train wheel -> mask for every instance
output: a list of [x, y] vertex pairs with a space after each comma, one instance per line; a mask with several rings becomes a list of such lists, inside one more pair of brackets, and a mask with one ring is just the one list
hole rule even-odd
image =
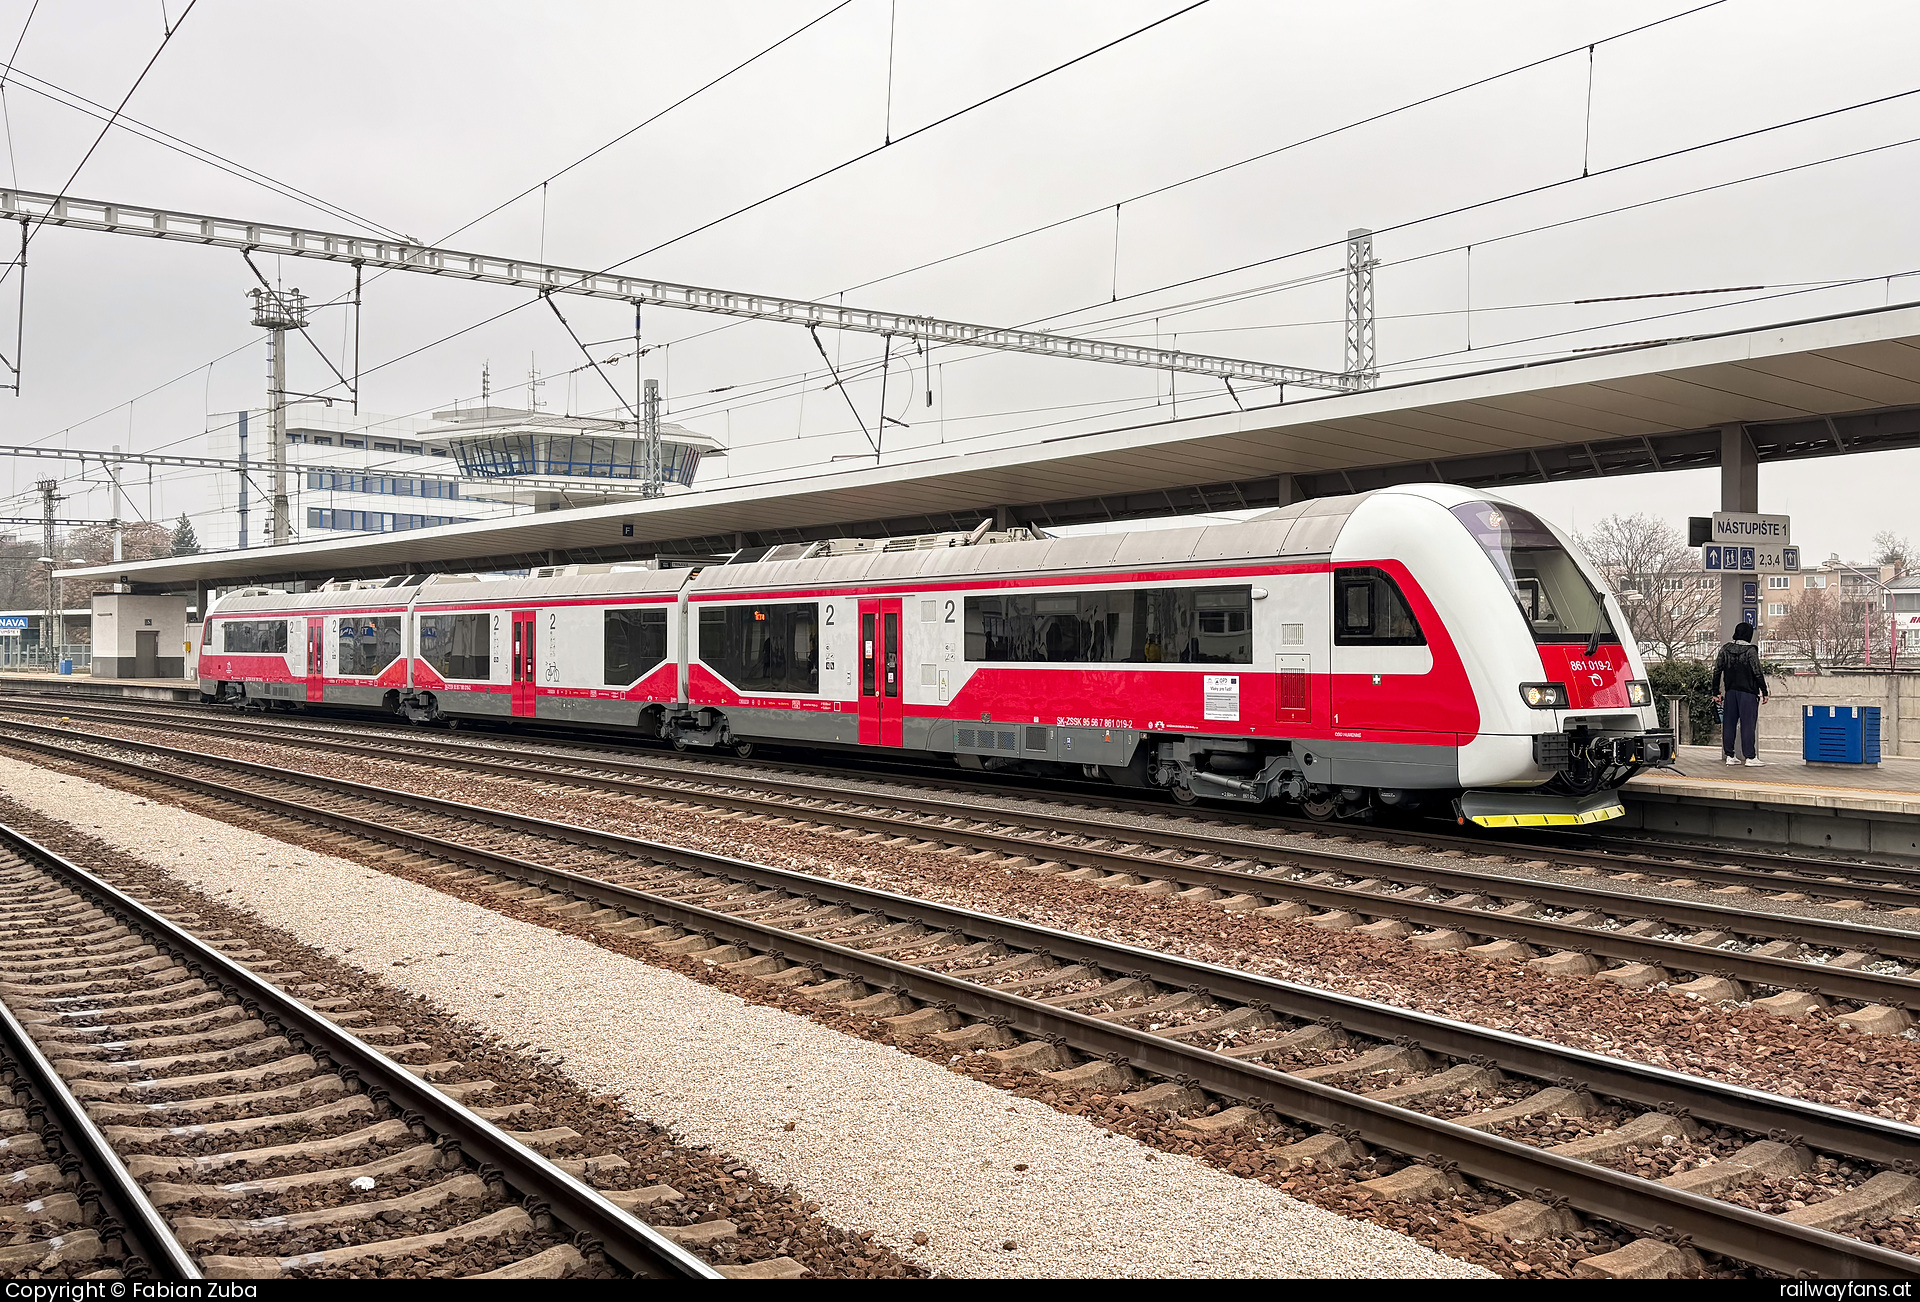
[[1171, 794], [1177, 803], [1188, 806], [1196, 804], [1200, 798], [1186, 786], [1176, 786], [1171, 789]]
[[685, 752], [688, 748], [688, 744], [684, 737], [676, 735], [671, 740], [672, 748], [678, 752]]
[[754, 743], [750, 741], [737, 741], [732, 744], [731, 749], [733, 754], [742, 759], [751, 757], [755, 748]]

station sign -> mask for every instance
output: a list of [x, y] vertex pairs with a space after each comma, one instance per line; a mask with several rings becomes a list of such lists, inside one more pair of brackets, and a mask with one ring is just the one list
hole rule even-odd
[[1702, 566], [1706, 572], [1728, 574], [1766, 574], [1797, 573], [1800, 569], [1800, 548], [1789, 545], [1732, 545], [1709, 544], [1702, 547]]
[[0, 615], [0, 630], [25, 630], [28, 626], [29, 617], [24, 615]]
[[1717, 512], [1712, 515], [1708, 543], [1723, 544], [1782, 546], [1791, 542], [1790, 516], [1731, 512]]

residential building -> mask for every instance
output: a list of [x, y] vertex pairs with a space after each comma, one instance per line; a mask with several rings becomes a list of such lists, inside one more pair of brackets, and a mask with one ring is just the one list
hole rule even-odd
[[1889, 626], [1898, 637], [1900, 654], [1920, 654], [1920, 574], [1910, 574], [1889, 582], [1886, 586], [1885, 610], [1889, 616]]
[[[1855, 633], [1844, 653], [1850, 661], [1859, 659], [1868, 644], [1884, 650], [1885, 619], [1869, 620], [1869, 610], [1909, 615], [1902, 623], [1903, 651], [1920, 653], [1920, 575], [1896, 580], [1891, 566], [1854, 565], [1832, 553], [1825, 562], [1794, 574], [1755, 576], [1756, 639], [1771, 659], [1791, 663], [1798, 656], [1788, 635], [1792, 613], [1812, 593], [1830, 594], [1838, 605], [1833, 619]], [[1636, 578], [1612, 573], [1607, 576], [1633, 618], [1644, 646], [1653, 627], [1672, 630], [1680, 655], [1708, 657], [1718, 644], [1720, 575], [1699, 570], [1697, 551], [1686, 573]], [[1633, 609], [1643, 603], [1657, 603], [1662, 609], [1642, 615]], [[1871, 639], [1866, 635], [1869, 623], [1873, 625]]]

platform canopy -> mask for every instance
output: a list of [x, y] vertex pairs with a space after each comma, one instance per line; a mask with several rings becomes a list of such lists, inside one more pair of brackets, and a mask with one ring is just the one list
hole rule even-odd
[[421, 530], [69, 570], [62, 575], [165, 589], [566, 563], [731, 553], [741, 548], [843, 536], [883, 536], [970, 528], [986, 517], [1045, 526], [1262, 507], [1400, 483], [1438, 481], [1489, 487], [1718, 466], [1725, 429], [1743, 426], [1760, 462], [1920, 446], [1920, 305], [1896, 307], [1297, 401], [1235, 412], [1062, 437], [995, 451], [925, 455], [881, 467], [816, 469], [765, 482], [742, 482], [663, 498]]

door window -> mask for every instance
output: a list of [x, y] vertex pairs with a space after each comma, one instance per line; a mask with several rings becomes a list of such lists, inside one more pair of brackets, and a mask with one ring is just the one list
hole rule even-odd
[[884, 615], [885, 649], [885, 695], [890, 698], [899, 697], [900, 618], [897, 613], [889, 612]]
[[876, 695], [875, 667], [876, 653], [875, 641], [876, 619], [873, 614], [862, 614], [861, 621], [862, 653], [861, 694], [870, 697]]
[[1334, 590], [1335, 603], [1334, 640], [1336, 645], [1373, 646], [1419, 646], [1427, 644], [1423, 632], [1394, 580], [1382, 570], [1368, 567], [1355, 567], [1336, 570]]

